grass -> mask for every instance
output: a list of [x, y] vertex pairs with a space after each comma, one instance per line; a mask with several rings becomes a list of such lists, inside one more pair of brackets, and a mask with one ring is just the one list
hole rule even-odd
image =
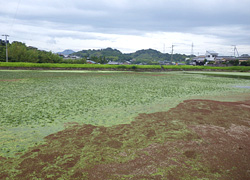
[[85, 69], [161, 69], [161, 67], [156, 65], [116, 65], [111, 65], [105, 64], [107, 65], [99, 64], [68, 64], [50, 63], [33, 63], [15, 62], [7, 62], [9, 63], [4, 62], [0, 62], [0, 67], [15, 67], [34, 68], [67, 68], [76, 69], [80, 68]]
[[200, 66], [182, 65], [178, 66], [174, 65], [167, 65], [169, 66], [163, 65], [164, 66], [156, 65], [112, 65], [92, 64], [73, 64], [45, 63], [35, 63], [15, 62], [7, 62], [9, 63], [4, 62], [0, 62], [0, 67], [5, 67], [34, 68], [54, 68], [75, 69], [112, 69], [123, 70], [121, 69], [128, 70], [134, 70], [138, 69], [151, 70], [161, 70], [162, 68], [166, 70], [211, 70], [232, 71], [237, 71], [246, 72], [250, 71], [250, 66], [240, 66], [220, 67]]
[[163, 66], [164, 69], [173, 69], [190, 70], [216, 70], [220, 71], [218, 70], [227, 71], [235, 71], [246, 72], [250, 71], [250, 66], [234, 66], [224, 67], [220, 67], [204, 66], [195, 66], [185, 65], [181, 65], [179, 66]]

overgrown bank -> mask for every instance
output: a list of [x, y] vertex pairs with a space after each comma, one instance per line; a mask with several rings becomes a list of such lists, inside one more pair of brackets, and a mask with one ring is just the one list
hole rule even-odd
[[119, 70], [124, 71], [122, 70], [143, 71], [169, 71], [174, 70], [178, 71], [185, 70], [195, 70], [216, 71], [235, 71], [246, 72], [250, 72], [250, 66], [239, 66], [221, 67], [199, 66], [182, 65], [178, 66], [172, 65], [162, 65], [164, 66], [158, 65], [117, 65], [89, 64], [69, 64], [47, 63], [34, 63], [12, 62], [0, 62], [0, 69], [37, 69], [35, 70], [43, 69], [47, 69], [74, 70]]

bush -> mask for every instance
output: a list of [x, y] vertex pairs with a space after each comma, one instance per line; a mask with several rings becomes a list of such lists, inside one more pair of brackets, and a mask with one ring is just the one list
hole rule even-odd
[[133, 71], [134, 70], [138, 68], [136, 66], [132, 66]]
[[242, 66], [250, 66], [250, 60], [246, 61], [244, 61], [239, 64]]
[[238, 66], [239, 64], [239, 60], [231, 60], [230, 59], [229, 64], [232, 64], [234, 66]]

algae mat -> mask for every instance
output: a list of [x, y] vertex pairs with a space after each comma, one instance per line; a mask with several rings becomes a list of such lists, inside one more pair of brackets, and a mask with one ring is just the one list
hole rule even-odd
[[45, 137], [46, 143], [29, 149], [29, 151], [23, 154], [18, 159], [10, 158], [1, 158], [1, 179], [33, 179], [37, 178], [48, 179], [126, 179], [242, 179], [250, 179], [250, 144], [249, 140], [250, 136], [250, 100], [238, 102], [223, 102], [208, 100], [200, 100], [187, 100], [166, 112], [160, 112], [148, 114], [140, 114], [134, 121], [129, 124], [117, 125], [110, 127], [98, 126], [74, 123], [65, 123], [66, 129], [57, 133]]
[[[249, 86], [249, 80], [243, 79], [222, 78], [180, 73], [132, 73], [66, 72], [9, 72], [0, 75], [1, 104], [9, 107], [1, 110], [1, 133], [7, 135], [0, 138], [5, 145], [1, 147], [0, 168], [0, 179], [249, 179], [250, 167], [249, 168], [250, 104], [249, 89], [241, 86]], [[7, 109], [10, 107], [15, 107], [12, 117]], [[13, 92], [6, 92], [10, 86]]]

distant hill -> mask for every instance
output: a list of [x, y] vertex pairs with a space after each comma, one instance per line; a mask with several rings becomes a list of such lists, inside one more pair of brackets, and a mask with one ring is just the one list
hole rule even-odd
[[[109, 61], [120, 61], [122, 62], [132, 60], [136, 63], [150, 63], [162, 61], [170, 61], [171, 59], [171, 54], [166, 53], [162, 53], [159, 51], [152, 49], [147, 49], [139, 50], [133, 53], [123, 53], [119, 50], [110, 48], [105, 48], [107, 49], [93, 50], [84, 50], [73, 53], [72, 55], [88, 58], [95, 60], [97, 58], [104, 58]], [[184, 61], [188, 56], [183, 54], [174, 54], [173, 57], [173, 61], [180, 62], [180, 61]]]
[[74, 55], [87, 58], [98, 57], [106, 57], [104, 58], [108, 59], [112, 61], [116, 61], [121, 60], [123, 59], [122, 55], [123, 56], [122, 52], [118, 51], [120, 50], [109, 48], [105, 48], [107, 49], [93, 50], [95, 49], [91, 50], [90, 49], [88, 50], [84, 50], [73, 53], [73, 55]]
[[59, 52], [56, 54], [69, 55], [73, 53], [75, 53], [75, 51], [68, 49], [66, 50], [62, 51], [64, 52]]
[[137, 51], [136, 52], [131, 54], [131, 55], [133, 58], [133, 59], [145, 61], [162, 61], [166, 60], [170, 58], [170, 55], [168, 54], [164, 54], [159, 51], [151, 49], [145, 49]]

